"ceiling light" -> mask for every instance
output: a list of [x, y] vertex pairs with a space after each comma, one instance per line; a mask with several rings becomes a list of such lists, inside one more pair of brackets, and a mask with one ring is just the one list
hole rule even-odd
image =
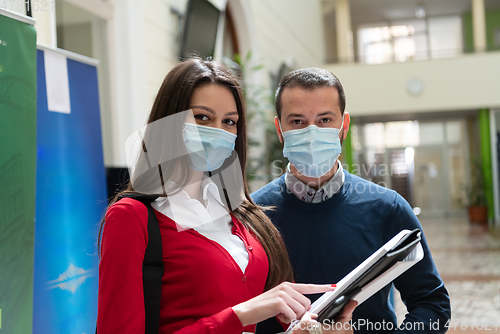
[[425, 18], [426, 14], [425, 9], [423, 5], [419, 4], [420, 5], [417, 5], [415, 13], [416, 17], [420, 19], [423, 18]]

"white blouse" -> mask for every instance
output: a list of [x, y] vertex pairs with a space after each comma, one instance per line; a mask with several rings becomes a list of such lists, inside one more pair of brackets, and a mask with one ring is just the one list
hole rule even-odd
[[183, 190], [167, 197], [160, 197], [151, 203], [154, 209], [165, 215], [177, 223], [179, 231], [186, 229], [192, 228], [207, 238], [218, 243], [230, 254], [241, 270], [244, 273], [249, 260], [248, 252], [243, 241], [236, 235], [232, 234], [232, 219], [220, 198], [219, 192], [215, 183], [208, 178], [201, 181], [203, 192], [203, 203], [195, 199], [191, 199], [187, 193]]

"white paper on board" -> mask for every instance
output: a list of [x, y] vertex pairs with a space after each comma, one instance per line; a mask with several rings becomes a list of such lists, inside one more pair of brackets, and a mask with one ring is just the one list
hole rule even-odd
[[358, 295], [354, 298], [358, 303], [359, 306], [363, 302], [395, 279], [402, 274], [411, 267], [421, 260], [424, 256], [423, 248], [419, 242], [413, 251], [402, 261], [400, 261], [395, 264], [389, 269], [364, 287]]
[[67, 59], [65, 55], [55, 51], [49, 50], [44, 50], [44, 56], [45, 74], [46, 82], [47, 96], [48, 110], [50, 111], [71, 114], [69, 84], [67, 64]]

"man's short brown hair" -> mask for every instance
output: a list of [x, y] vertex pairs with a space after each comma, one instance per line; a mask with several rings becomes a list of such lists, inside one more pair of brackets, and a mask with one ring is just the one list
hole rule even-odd
[[345, 110], [346, 101], [344, 89], [338, 78], [332, 72], [318, 68], [310, 67], [293, 71], [286, 75], [281, 81], [276, 92], [276, 100], [275, 105], [278, 118], [281, 119], [282, 100], [282, 95], [285, 88], [290, 88], [299, 87], [308, 90], [312, 90], [321, 87], [334, 87], [337, 89], [339, 97], [339, 105], [342, 116]]

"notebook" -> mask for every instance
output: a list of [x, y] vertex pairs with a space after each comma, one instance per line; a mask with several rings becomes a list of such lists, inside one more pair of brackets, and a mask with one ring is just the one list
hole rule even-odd
[[[421, 244], [421, 232], [418, 228], [414, 230], [403, 230], [395, 236], [342, 279], [338, 282], [335, 290], [324, 293], [318, 300], [312, 304], [308, 313], [313, 313], [318, 315], [317, 322], [323, 322], [332, 320], [341, 312], [344, 305], [351, 300], [356, 300], [359, 305], [421, 260], [424, 256], [423, 250]], [[285, 333], [291, 333], [293, 326], [300, 321], [295, 319]]]

